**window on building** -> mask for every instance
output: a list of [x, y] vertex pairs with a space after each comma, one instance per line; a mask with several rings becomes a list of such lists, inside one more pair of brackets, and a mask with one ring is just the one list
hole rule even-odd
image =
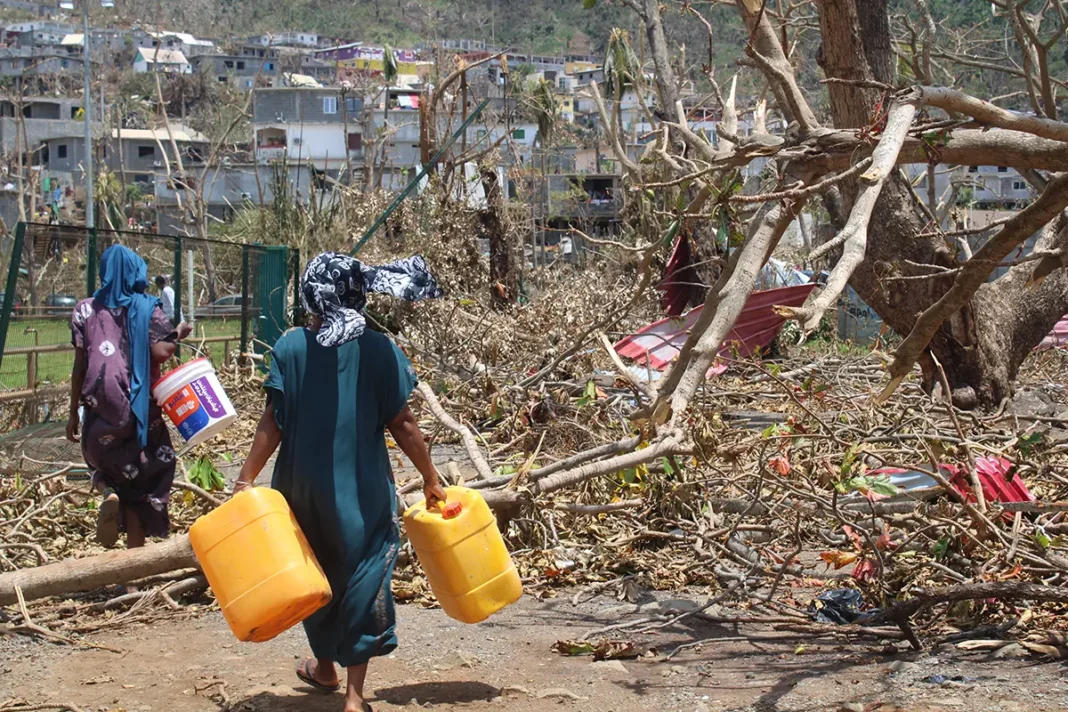
[[997, 168], [997, 172], [1002, 173], [1007, 173], [1009, 169], [1005, 166], [998, 166]]
[[224, 60], [224, 67], [228, 69], [233, 69], [234, 67], [234, 62], [231, 60]]
[[65, 144], [61, 144], [57, 146], [57, 158], [67, 158], [68, 154], [68, 146]]
[[512, 134], [512, 138], [516, 140], [525, 140], [525, 129], [515, 129]]
[[223, 83], [227, 82], [227, 77], [223, 76], [219, 76], [218, 79], [219, 82], [223, 82]]
[[244, 70], [247, 64], [243, 61], [237, 61], [237, 67], [235, 67], [239, 70]]
[[1026, 182], [1021, 180], [1015, 180], [1012, 184], [1013, 190], [1026, 190], [1027, 186]]
[[978, 167], [976, 166], [970, 166], [969, 165], [967, 173], [977, 173], [978, 171]]
[[155, 146], [138, 146], [138, 158], [153, 158], [155, 155]]
[[345, 101], [345, 105], [346, 111], [351, 115], [359, 111], [358, 99], [353, 97], [346, 97]]
[[351, 151], [362, 151], [362, 133], [348, 133], [348, 149]]
[[337, 114], [338, 102], [336, 96], [329, 96], [327, 97], [323, 97], [323, 114]]
[[272, 62], [267, 62], [269, 63], [265, 63], [265, 71], [274, 71], [274, 63]]

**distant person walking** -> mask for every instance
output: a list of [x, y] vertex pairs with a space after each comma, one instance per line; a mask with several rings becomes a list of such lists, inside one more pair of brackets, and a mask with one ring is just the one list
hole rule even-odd
[[[73, 442], [81, 441], [84, 458], [92, 472], [94, 486], [103, 492], [97, 527], [97, 538], [106, 547], [114, 546], [120, 531], [126, 532], [128, 549], [143, 546], [146, 536], [165, 537], [169, 534], [168, 502], [175, 469], [175, 453], [159, 407], [151, 395], [151, 385], [160, 377], [160, 366], [173, 355], [178, 340], [187, 336], [191, 328], [183, 323], [175, 327], [165, 317], [158, 298], [146, 293], [148, 285], [146, 264], [136, 253], [122, 245], [112, 245], [102, 254], [100, 266], [100, 287], [91, 298], [80, 301], [74, 309], [70, 324], [75, 355], [67, 436]], [[84, 422], [79, 416], [79, 407], [84, 408]]]
[[170, 286], [166, 277], [162, 275], [157, 275], [154, 281], [156, 286], [160, 291], [161, 306], [165, 316], [174, 324], [175, 310], [175, 294], [174, 289]]

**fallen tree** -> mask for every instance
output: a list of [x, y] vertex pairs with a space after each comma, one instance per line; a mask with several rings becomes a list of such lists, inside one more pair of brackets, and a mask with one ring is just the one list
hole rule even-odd
[[165, 541], [130, 550], [106, 552], [98, 555], [60, 561], [40, 566], [0, 574], [0, 606], [11, 605], [19, 601], [19, 590], [26, 601], [53, 596], [92, 591], [112, 585], [123, 584], [151, 576], [198, 566], [187, 535], [179, 535]]

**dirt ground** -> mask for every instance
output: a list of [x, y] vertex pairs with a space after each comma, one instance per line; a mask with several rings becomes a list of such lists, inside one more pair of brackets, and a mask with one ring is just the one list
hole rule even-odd
[[[562, 657], [549, 650], [556, 640], [581, 638], [582, 632], [656, 610], [680, 610], [702, 599], [696, 595], [681, 602], [652, 602], [639, 611], [608, 597], [573, 606], [570, 595], [540, 602], [528, 597], [481, 625], [463, 627], [438, 611], [409, 606], [398, 607], [400, 647], [394, 654], [372, 663], [367, 686], [375, 709], [537, 710], [700, 711], [914, 710], [977, 711], [1068, 710], [1068, 668], [1027, 658], [966, 654], [951, 647], [921, 654], [886, 654], [882, 645], [807, 641], [804, 635], [751, 626], [738, 629], [699, 623], [640, 638], [660, 650], [657, 658], [596, 663], [587, 657]], [[122, 653], [68, 647], [21, 638], [0, 640], [0, 701], [16, 698], [35, 704], [51, 701], [71, 702], [86, 710], [140, 712], [212, 712], [226, 708], [248, 712], [340, 711], [342, 697], [313, 693], [296, 678], [292, 670], [307, 650], [299, 627], [266, 644], [238, 644], [216, 608], [203, 607], [199, 612], [175, 614], [151, 625], [133, 624], [91, 636], [91, 642], [118, 648]], [[665, 656], [681, 643], [717, 639], [665, 661]]]

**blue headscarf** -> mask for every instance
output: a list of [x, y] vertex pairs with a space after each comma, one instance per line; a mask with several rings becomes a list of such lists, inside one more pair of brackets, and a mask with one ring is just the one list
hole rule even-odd
[[132, 250], [122, 245], [112, 245], [102, 254], [100, 266], [101, 287], [94, 294], [95, 300], [110, 309], [125, 308], [131, 373], [130, 388], [131, 411], [137, 422], [137, 432], [139, 443], [143, 449], [147, 444], [150, 398], [150, 325], [153, 311], [160, 302], [158, 298], [145, 293], [148, 285], [146, 262]]

